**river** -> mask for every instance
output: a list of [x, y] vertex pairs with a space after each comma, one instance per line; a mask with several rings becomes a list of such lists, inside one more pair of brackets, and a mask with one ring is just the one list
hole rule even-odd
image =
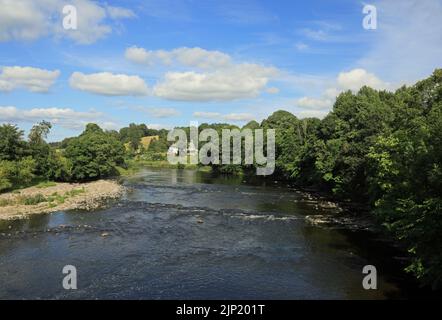
[[[309, 214], [321, 212], [297, 190], [275, 184], [245, 183], [239, 177], [214, 177], [208, 173], [186, 170], [162, 169], [145, 169], [135, 175], [124, 179], [124, 183], [130, 190], [124, 198], [115, 202], [108, 208], [92, 212], [74, 211], [34, 216], [28, 220], [6, 221], [0, 222], [0, 299], [277, 299], [375, 299], [400, 298], [408, 296], [396, 271], [391, 265], [391, 252], [374, 247], [370, 235], [339, 230], [314, 227], [307, 224], [304, 217]], [[378, 271], [378, 290], [364, 290], [362, 286], [362, 266], [374, 264]], [[62, 270], [65, 265], [73, 265], [77, 268], [78, 290], [65, 290], [62, 286]]]

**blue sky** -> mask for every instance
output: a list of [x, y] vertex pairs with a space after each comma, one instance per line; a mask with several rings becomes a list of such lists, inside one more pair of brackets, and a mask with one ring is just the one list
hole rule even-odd
[[[155, 128], [189, 124], [192, 120], [202, 122], [229, 122], [241, 125], [252, 119], [261, 120], [276, 110], [285, 109], [302, 118], [312, 116], [323, 117], [331, 108], [337, 94], [344, 90], [357, 90], [363, 85], [392, 90], [403, 84], [410, 84], [431, 74], [434, 69], [442, 66], [442, 0], [396, 0], [364, 2], [345, 0], [328, 1], [186, 0], [127, 1], [55, 0], [0, 0], [0, 122], [13, 122], [26, 129], [44, 118], [54, 124], [51, 141], [78, 134], [87, 122], [96, 122], [108, 129], [118, 129], [132, 122], [145, 123]], [[363, 7], [369, 3], [377, 8], [377, 30], [367, 30], [362, 27]], [[76, 7], [78, 19], [77, 30], [63, 30], [63, 7], [69, 4]]]

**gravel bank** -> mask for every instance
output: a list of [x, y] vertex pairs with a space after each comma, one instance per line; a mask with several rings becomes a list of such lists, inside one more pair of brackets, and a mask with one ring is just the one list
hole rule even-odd
[[[93, 210], [104, 206], [109, 199], [115, 199], [120, 197], [124, 193], [124, 188], [115, 181], [107, 180], [101, 180], [87, 183], [58, 183], [54, 186], [43, 188], [32, 187], [0, 195], [0, 220], [8, 220], [25, 218], [31, 215], [36, 214], [78, 209], [83, 210]], [[46, 200], [36, 204], [24, 204], [28, 199], [41, 196]]]

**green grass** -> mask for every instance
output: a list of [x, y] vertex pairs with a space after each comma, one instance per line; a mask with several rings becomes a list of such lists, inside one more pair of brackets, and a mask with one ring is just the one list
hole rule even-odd
[[77, 195], [85, 193], [86, 191], [84, 187], [80, 188], [82, 189], [74, 189], [70, 191], [67, 191], [65, 194], [65, 196], [72, 197], [77, 196]]
[[26, 205], [36, 205], [43, 202], [47, 202], [46, 196], [45, 198], [44, 195], [40, 194], [35, 194], [37, 195], [24, 197], [19, 200], [20, 203]]
[[67, 197], [65, 196], [59, 195], [58, 193], [54, 193], [54, 194], [47, 198], [47, 203], [48, 201], [50, 206], [54, 203], [52, 202], [56, 202], [57, 206], [59, 204], [63, 204], [65, 201]]
[[74, 189], [70, 191], [66, 191], [64, 195], [60, 195], [56, 192], [51, 195], [51, 196], [47, 198], [47, 202], [49, 202], [49, 207], [52, 208], [57, 206], [58, 205], [65, 203], [66, 199], [77, 196], [77, 195], [82, 194], [86, 192], [85, 188], [84, 187], [80, 189]]
[[84, 187], [80, 189], [75, 189], [65, 192], [65, 194], [61, 195], [56, 192], [52, 193], [50, 196], [46, 197], [42, 194], [38, 194], [30, 196], [19, 196], [15, 199], [0, 199], [0, 207], [8, 206], [13, 205], [36, 205], [47, 201], [49, 208], [57, 207], [55, 206], [65, 203], [66, 199], [77, 196], [77, 195], [82, 194], [86, 192]]
[[0, 207], [4, 207], [7, 206], [15, 204], [13, 203], [15, 202], [9, 199], [0, 199]]
[[15, 205], [19, 204], [20, 205], [36, 205], [43, 202], [47, 202], [48, 200], [45, 196], [40, 193], [32, 196], [18, 196], [17, 198], [13, 199], [0, 199], [0, 207]]
[[54, 182], [50, 181], [45, 181], [38, 183], [36, 186], [36, 188], [41, 188], [39, 189], [51, 187], [58, 185]]

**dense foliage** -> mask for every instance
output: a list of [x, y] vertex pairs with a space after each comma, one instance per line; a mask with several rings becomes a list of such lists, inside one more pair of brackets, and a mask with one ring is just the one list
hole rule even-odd
[[[78, 137], [68, 139], [59, 144], [49, 145], [45, 140], [51, 128], [51, 123], [43, 121], [32, 127], [27, 140], [24, 140], [23, 132], [13, 125], [5, 124], [0, 126], [0, 192], [30, 185], [34, 182], [49, 180], [60, 181], [84, 181], [97, 179], [117, 174], [116, 166], [124, 166], [124, 149], [123, 144], [109, 133], [104, 131], [95, 124], [89, 124], [84, 132]], [[65, 147], [62, 150], [56, 147]]]
[[71, 140], [68, 145], [65, 151], [66, 158], [70, 160], [71, 168], [71, 179], [77, 181], [93, 180], [117, 174], [116, 167], [124, 164], [125, 149], [121, 142], [111, 135], [105, 132], [97, 124], [88, 124], [85, 131], [77, 138]]
[[338, 199], [363, 203], [371, 208], [379, 222], [394, 234], [401, 243], [407, 245], [413, 260], [407, 269], [425, 282], [437, 287], [442, 286], [442, 70], [436, 70], [431, 77], [411, 87], [402, 87], [394, 93], [378, 91], [365, 87], [356, 93], [348, 92], [342, 93], [337, 99], [333, 109], [322, 121], [315, 119], [306, 119], [300, 120], [286, 111], [278, 111], [262, 122], [261, 127], [276, 129], [277, 174], [303, 185], [312, 185], [332, 193]]

